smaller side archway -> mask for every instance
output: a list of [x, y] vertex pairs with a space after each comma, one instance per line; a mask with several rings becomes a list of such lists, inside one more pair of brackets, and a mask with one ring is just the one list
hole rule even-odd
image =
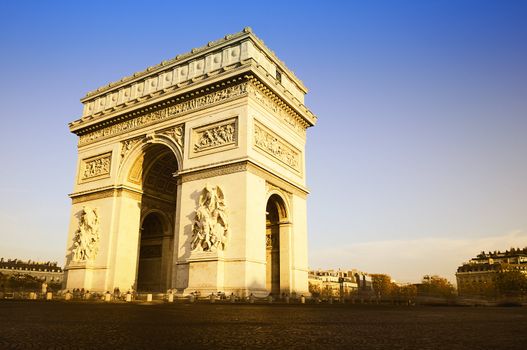
[[279, 194], [274, 193], [267, 199], [266, 210], [266, 288], [269, 293], [275, 297], [279, 297], [281, 293], [289, 293], [289, 269], [290, 229], [290, 225], [288, 211], [285, 201]]

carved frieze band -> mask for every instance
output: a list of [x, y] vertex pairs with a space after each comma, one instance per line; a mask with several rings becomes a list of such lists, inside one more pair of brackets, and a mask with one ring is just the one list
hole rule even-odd
[[95, 192], [80, 194], [73, 194], [70, 196], [72, 199], [72, 204], [74, 204], [86, 202], [104, 198], [125, 196], [137, 200], [141, 200], [142, 196], [141, 192], [134, 191], [122, 188], [103, 188]]
[[247, 162], [240, 162], [232, 164], [219, 166], [214, 168], [210, 169], [199, 170], [191, 173], [181, 175], [181, 183], [192, 181], [204, 179], [212, 177], [226, 175], [238, 172], [247, 171]]
[[203, 155], [230, 148], [237, 147], [237, 118], [232, 118], [230, 119], [192, 129], [191, 138], [192, 149], [190, 151], [192, 156]]
[[251, 96], [275, 114], [284, 123], [302, 136], [304, 136], [308, 124], [302, 121], [301, 117], [288, 106], [277, 96], [273, 93], [262, 83], [256, 79], [252, 79], [251, 83], [248, 87], [248, 94]]
[[111, 164], [111, 158], [112, 152], [107, 153], [88, 158], [82, 160], [81, 163], [79, 178], [79, 182], [91, 181], [110, 176]]
[[297, 172], [301, 173], [300, 152], [282, 138], [278, 136], [256, 121], [255, 120], [254, 131], [254, 144], [255, 148], [262, 151], [268, 155], [284, 164]]
[[248, 82], [244, 82], [237, 85], [234, 85], [221, 90], [215, 91], [199, 97], [175, 104], [167, 108], [162, 109], [139, 116], [95, 131], [90, 132], [79, 137], [79, 146], [91, 143], [102, 139], [108, 137], [133, 130], [147, 125], [174, 117], [184, 113], [192, 111], [221, 102], [224, 102], [229, 99], [245, 95], [247, 91]]
[[132, 118], [122, 122], [80, 135], [78, 144], [81, 146], [88, 144], [113, 136], [143, 127], [160, 121], [165, 120], [193, 111], [242, 96], [249, 95], [258, 101], [272, 112], [289, 127], [302, 136], [305, 135], [305, 131], [308, 126], [296, 112], [294, 111], [277, 96], [256, 79], [253, 78], [241, 83], [178, 103], [166, 108], [157, 110], [149, 113]]

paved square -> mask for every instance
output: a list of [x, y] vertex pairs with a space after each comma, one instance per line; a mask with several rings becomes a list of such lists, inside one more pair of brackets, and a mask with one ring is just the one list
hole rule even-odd
[[0, 303], [0, 349], [46, 349], [50, 348], [103, 349], [131, 348], [136, 349], [183, 349], [187, 348], [228, 349], [252, 348], [269, 349], [285, 348], [302, 349], [327, 348], [334, 345], [338, 348], [385, 349], [525, 349], [524, 336], [527, 326], [527, 308], [457, 307], [415, 307], [364, 305], [314, 305], [182, 304], [124, 304], [6, 301]]

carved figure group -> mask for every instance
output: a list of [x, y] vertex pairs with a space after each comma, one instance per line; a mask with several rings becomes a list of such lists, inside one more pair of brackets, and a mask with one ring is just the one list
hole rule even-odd
[[72, 257], [73, 261], [82, 262], [95, 259], [98, 252], [99, 236], [99, 219], [96, 208], [92, 208], [88, 206], [84, 206], [80, 214], [79, 221], [79, 227], [76, 232], [73, 240]]
[[83, 174], [83, 178], [85, 179], [102, 175], [110, 173], [110, 157], [102, 157], [91, 161], [86, 162]]
[[228, 124], [215, 127], [211, 129], [206, 130], [202, 132], [198, 141], [194, 146], [195, 150], [199, 151], [203, 149], [219, 146], [233, 142], [234, 142], [234, 137], [235, 129], [234, 124]]
[[184, 130], [183, 125], [179, 125], [174, 128], [173, 138], [174, 137], [176, 143], [181, 147], [183, 147]]
[[193, 237], [190, 248], [194, 251], [205, 251], [212, 252], [218, 250], [224, 250], [228, 232], [228, 220], [224, 198], [224, 194], [219, 186], [211, 186], [207, 184], [203, 190], [199, 198], [199, 206], [196, 213], [192, 229], [193, 233]]
[[288, 165], [294, 168], [297, 168], [299, 164], [298, 158], [298, 154], [291, 149], [280, 142], [278, 138], [272, 135], [261, 128], [255, 125], [255, 132], [254, 137], [256, 147], [257, 146]]

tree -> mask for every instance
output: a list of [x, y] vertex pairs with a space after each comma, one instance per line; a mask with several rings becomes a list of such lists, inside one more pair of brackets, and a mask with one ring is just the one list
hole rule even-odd
[[436, 297], [449, 298], [454, 297], [456, 293], [454, 286], [445, 278], [438, 276], [424, 276], [420, 288], [420, 294], [424, 296]]
[[507, 270], [498, 272], [496, 280], [496, 286], [498, 295], [503, 296], [518, 296], [522, 295], [527, 294], [527, 276], [519, 270]]
[[385, 274], [373, 274], [371, 275], [372, 281], [372, 285], [374, 290], [377, 295], [378, 296], [382, 298], [385, 297], [390, 296], [393, 289], [393, 287], [390, 276]]
[[416, 297], [417, 295], [417, 288], [416, 286], [412, 284], [413, 285], [406, 285], [399, 287], [399, 292], [402, 298], [403, 298], [406, 300], [410, 300]]
[[313, 284], [309, 282], [308, 286], [309, 290], [310, 294], [311, 292], [312, 297], [320, 297], [321, 291], [321, 289], [319, 285], [317, 284]]

